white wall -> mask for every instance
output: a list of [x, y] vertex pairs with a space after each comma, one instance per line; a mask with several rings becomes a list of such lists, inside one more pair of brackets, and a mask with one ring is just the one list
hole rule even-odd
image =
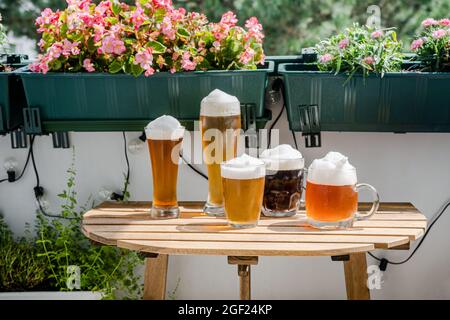
[[[323, 147], [318, 149], [305, 149], [302, 139], [298, 134], [300, 147], [306, 158], [307, 164], [331, 150], [339, 151], [349, 156], [352, 162], [358, 169], [359, 181], [373, 184], [379, 191], [383, 201], [408, 201], [417, 206], [427, 217], [431, 217], [450, 196], [450, 134], [416, 134], [396, 135], [388, 133], [323, 133]], [[261, 258], [258, 266], [253, 267], [253, 297], [258, 299], [345, 299], [345, 290], [342, 264], [326, 258], [275, 258]], [[450, 218], [445, 215], [436, 226], [414, 258], [405, 265], [388, 267], [383, 288], [372, 292], [372, 297], [378, 299], [431, 299], [450, 298], [450, 253], [448, 249]], [[77, 182], [80, 202], [85, 201], [89, 195], [95, 196], [102, 186], [119, 191], [122, 187], [124, 167], [122, 133], [71, 133], [71, 139], [76, 151]], [[238, 298], [238, 283], [236, 267], [228, 265], [225, 257], [177, 256], [170, 259], [168, 289], [173, 289], [179, 277], [181, 281], [177, 295], [178, 299]], [[30, 166], [23, 179], [15, 184], [0, 183], [0, 211], [17, 234], [23, 232], [25, 222], [32, 223], [35, 216], [35, 203], [33, 193], [35, 179]], [[72, 150], [53, 150], [50, 137], [37, 137], [35, 148], [36, 160], [40, 171], [42, 184], [46, 189], [53, 211], [58, 204], [56, 194], [65, 187], [65, 171], [71, 164]], [[147, 146], [137, 155], [130, 154], [131, 169], [131, 192], [133, 200], [151, 200], [151, 177]], [[204, 200], [206, 196], [206, 182], [183, 164], [180, 172], [179, 191], [179, 200]], [[11, 150], [9, 137], [0, 137], [0, 166], [6, 157], [12, 156], [19, 160], [20, 166], [24, 165], [26, 150]], [[292, 143], [292, 137], [287, 128], [287, 120], [283, 117], [278, 126], [282, 129], [281, 142]], [[376, 253], [398, 261], [408, 255], [408, 251]], [[138, 133], [127, 133], [129, 139], [137, 138]], [[0, 167], [0, 178], [5, 174]]]

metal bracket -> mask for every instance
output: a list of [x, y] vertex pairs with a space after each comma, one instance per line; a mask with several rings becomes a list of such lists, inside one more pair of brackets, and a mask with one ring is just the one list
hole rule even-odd
[[67, 132], [53, 132], [52, 135], [53, 147], [56, 149], [66, 149], [70, 148], [70, 144], [69, 133]]
[[348, 255], [341, 255], [339, 256], [331, 256], [331, 260], [336, 262], [337, 261], [348, 261], [350, 260], [350, 256]]
[[20, 128], [15, 130], [10, 133], [11, 141], [11, 145], [12, 149], [23, 149], [28, 147], [27, 136], [23, 129]]
[[300, 123], [302, 134], [305, 138], [305, 144], [306, 148], [321, 147], [321, 139], [320, 116], [320, 110], [318, 105], [300, 105], [299, 107]]
[[245, 147], [248, 148], [259, 148], [259, 142], [257, 130], [256, 115], [256, 104], [250, 103], [242, 103], [241, 106], [242, 123], [242, 127], [244, 131]]
[[28, 107], [23, 109], [24, 125], [24, 129], [27, 134], [42, 134], [42, 131], [40, 113], [39, 108]]

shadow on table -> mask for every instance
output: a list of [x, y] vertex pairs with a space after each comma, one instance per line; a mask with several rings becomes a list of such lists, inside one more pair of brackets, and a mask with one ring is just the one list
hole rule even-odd
[[223, 222], [210, 222], [206, 223], [196, 223], [181, 225], [177, 226], [177, 230], [185, 232], [219, 232], [223, 231], [236, 230], [228, 225], [227, 223]]
[[338, 229], [321, 229], [313, 227], [309, 225], [306, 218], [304, 219], [300, 219], [292, 221], [275, 222], [267, 226], [268, 229], [281, 233], [282, 232], [290, 233], [295, 232], [303, 232], [320, 233], [325, 232], [323, 233], [328, 233], [331, 231], [336, 231], [336, 232], [348, 230], [356, 231], [357, 230], [362, 230], [362, 228], [356, 228], [354, 227], [346, 229], [342, 228]]

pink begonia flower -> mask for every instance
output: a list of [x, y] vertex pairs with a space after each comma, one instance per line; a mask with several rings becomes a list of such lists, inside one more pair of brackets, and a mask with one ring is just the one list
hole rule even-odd
[[372, 32], [371, 36], [374, 40], [375, 39], [379, 38], [383, 36], [383, 32], [381, 30], [377, 30], [373, 32]]
[[248, 47], [241, 55], [239, 61], [245, 65], [247, 65], [251, 60], [252, 62], [253, 57], [255, 56], [255, 52], [252, 48]]
[[88, 58], [83, 61], [83, 66], [86, 71], [90, 72], [94, 72], [95, 70], [95, 68], [90, 58], [89, 60]]
[[236, 15], [231, 11], [225, 12], [222, 16], [220, 23], [229, 25], [231, 27], [235, 26], [237, 24], [238, 20], [236, 17]]
[[338, 47], [341, 49], [345, 49], [349, 44], [349, 42], [350, 44], [349, 39], [345, 38], [346, 39], [342, 39], [338, 44]]
[[432, 34], [432, 36], [436, 39], [440, 39], [447, 35], [447, 31], [443, 29], [439, 29], [435, 31]]
[[175, 39], [176, 31], [173, 27], [170, 17], [166, 16], [165, 16], [161, 25], [161, 30], [163, 34], [171, 40], [173, 40]]
[[450, 26], [450, 19], [446, 18], [439, 20], [439, 25], [444, 26]]
[[158, 8], [162, 8], [171, 9], [172, 7], [172, 0], [152, 0], [153, 4]]
[[132, 23], [134, 24], [135, 30], [138, 30], [141, 25], [143, 24], [146, 19], [146, 17], [143, 9], [138, 5], [135, 11], [132, 13], [131, 18]]
[[174, 21], [179, 21], [183, 19], [186, 14], [186, 10], [183, 8], [178, 8], [180, 9], [175, 9], [170, 12], [169, 11], [170, 18]]
[[420, 24], [424, 27], [428, 27], [433, 26], [438, 24], [438, 23], [435, 19], [429, 18], [426, 19]]
[[54, 60], [59, 58], [63, 52], [63, 47], [61, 43], [57, 42], [58, 43], [54, 43], [49, 49], [47, 53], [47, 56], [50, 61]]
[[375, 59], [371, 56], [367, 56], [369, 57], [365, 57], [363, 60], [363, 62], [369, 65], [373, 65], [375, 63]]
[[143, 50], [136, 54], [134, 62], [135, 65], [139, 64], [144, 70], [146, 70], [150, 69], [153, 62], [153, 49], [151, 48], [147, 48]]
[[415, 50], [414, 51], [420, 48], [421, 48], [424, 43], [424, 40], [420, 38], [415, 40], [414, 40], [411, 45], [411, 50]]
[[62, 53], [65, 57], [69, 57], [71, 55], [77, 55], [80, 53], [80, 49], [78, 48], [79, 42], [75, 42], [73, 43], [66, 39], [64, 39], [62, 49]]
[[184, 52], [182, 58], [181, 64], [183, 69], [187, 71], [192, 71], [196, 69], [196, 63], [190, 59], [190, 53], [188, 52]]
[[334, 56], [330, 54], [326, 54], [322, 55], [319, 59], [320, 63], [323, 63], [324, 64], [329, 62], [333, 60], [334, 58]]
[[102, 16], [106, 16], [106, 15], [111, 13], [112, 11], [112, 2], [110, 1], [102, 1], [97, 5], [95, 9], [95, 13], [98, 14]]
[[246, 21], [245, 26], [248, 29], [253, 29], [261, 31], [262, 29], [262, 25], [261, 25], [256, 17], [251, 17]]
[[151, 67], [145, 71], [144, 75], [147, 77], [154, 74], [155, 72], [155, 70]]
[[126, 51], [126, 48], [123, 41], [119, 39], [117, 39], [113, 36], [108, 36], [103, 39], [101, 48], [103, 53], [106, 53], [119, 55]]

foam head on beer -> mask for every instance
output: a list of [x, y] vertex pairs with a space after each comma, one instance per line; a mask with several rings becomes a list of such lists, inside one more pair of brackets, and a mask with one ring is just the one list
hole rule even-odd
[[266, 164], [266, 167], [268, 170], [275, 171], [300, 170], [304, 168], [304, 159], [301, 152], [286, 144], [283, 144], [271, 149], [264, 150], [261, 154], [261, 159], [263, 159]]
[[356, 184], [357, 182], [356, 170], [349, 162], [347, 157], [337, 152], [330, 152], [323, 158], [314, 160], [308, 170], [308, 182], [321, 185], [340, 186], [347, 186]]
[[156, 140], [179, 140], [183, 137], [184, 133], [184, 128], [177, 119], [168, 115], [164, 115], [152, 121], [146, 126], [145, 130], [147, 139]]
[[242, 156], [232, 159], [224, 163], [222, 167], [221, 173], [223, 178], [231, 179], [236, 180], [243, 180], [258, 179], [265, 176], [265, 169], [264, 162], [261, 160], [250, 156], [244, 153]]
[[237, 97], [228, 94], [218, 89], [215, 89], [207, 96], [201, 101], [201, 108], [200, 115], [205, 116], [214, 117], [225, 116], [240, 115], [240, 103]]

